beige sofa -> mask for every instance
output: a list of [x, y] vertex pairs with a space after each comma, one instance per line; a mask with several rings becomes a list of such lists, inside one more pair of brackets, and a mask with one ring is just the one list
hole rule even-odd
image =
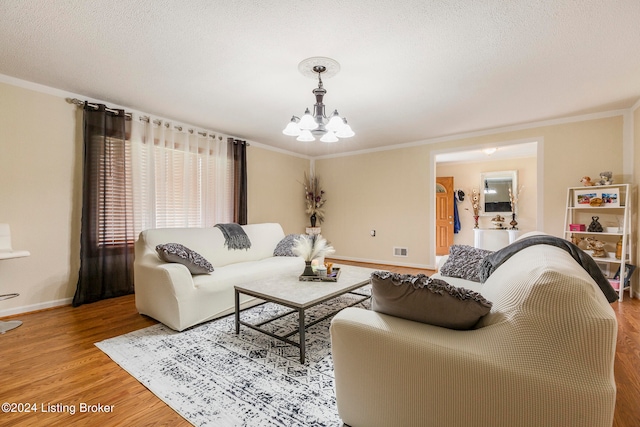
[[[206, 321], [229, 314], [234, 312], [234, 286], [279, 273], [302, 273], [305, 261], [299, 257], [273, 256], [275, 247], [285, 236], [282, 227], [275, 223], [243, 225], [242, 227], [252, 244], [249, 250], [229, 250], [225, 245], [224, 236], [219, 228], [185, 228], [153, 229], [142, 231], [135, 245], [134, 275], [136, 308], [140, 313], [151, 317], [178, 331]], [[192, 275], [184, 264], [163, 262], [156, 251], [157, 244], [179, 243], [201, 255], [214, 266], [214, 271], [208, 274]], [[246, 295], [241, 295], [241, 304], [243, 308], [262, 302]]]
[[491, 311], [470, 331], [451, 330], [357, 308], [348, 308], [337, 314], [330, 325], [338, 410], [344, 423], [353, 427], [448, 427], [612, 427], [616, 389], [613, 371], [617, 329], [615, 314], [600, 289], [579, 264], [563, 249], [547, 245], [535, 245], [518, 252], [495, 271], [483, 285], [469, 282], [469, 286], [493, 303]]

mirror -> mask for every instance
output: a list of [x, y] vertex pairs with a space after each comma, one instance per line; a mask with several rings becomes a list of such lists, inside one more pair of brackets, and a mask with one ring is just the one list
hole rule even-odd
[[480, 215], [485, 216], [494, 216], [498, 214], [505, 216], [511, 214], [511, 208], [509, 194], [509, 187], [513, 192], [517, 191], [517, 171], [502, 171], [500, 172], [486, 172], [481, 174], [480, 201], [482, 209]]

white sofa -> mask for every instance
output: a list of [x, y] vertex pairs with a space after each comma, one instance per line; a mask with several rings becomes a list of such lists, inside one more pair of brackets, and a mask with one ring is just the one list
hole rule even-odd
[[[186, 228], [152, 229], [141, 232], [135, 246], [134, 277], [136, 306], [139, 313], [149, 316], [178, 331], [209, 320], [229, 314], [234, 312], [234, 286], [279, 273], [302, 273], [305, 261], [300, 257], [273, 256], [274, 249], [285, 235], [281, 226], [275, 223], [243, 225], [242, 227], [252, 243], [249, 250], [230, 250], [224, 245], [225, 240], [221, 230], [215, 227], [207, 228]], [[183, 264], [163, 262], [156, 251], [157, 244], [178, 243], [200, 254], [214, 266], [213, 273], [193, 275]], [[243, 308], [260, 303], [258, 299], [241, 294], [241, 304]]]
[[[419, 426], [424, 427], [612, 427], [616, 393], [614, 366], [617, 326], [615, 314], [598, 286], [579, 264], [563, 249], [547, 245], [534, 245], [518, 252], [497, 269], [483, 285], [468, 282], [468, 287], [479, 292], [494, 305], [473, 330], [457, 331], [357, 308], [348, 308], [337, 314], [330, 324], [338, 411], [344, 423], [353, 427]], [[456, 286], [462, 284], [459, 279], [449, 281]], [[446, 281], [450, 278], [435, 275]]]

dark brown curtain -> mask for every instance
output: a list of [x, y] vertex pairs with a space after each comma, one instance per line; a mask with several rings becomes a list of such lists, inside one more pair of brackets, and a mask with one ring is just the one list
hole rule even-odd
[[83, 119], [84, 129], [83, 198], [81, 236], [81, 263], [76, 291], [73, 301], [73, 306], [133, 293], [133, 246], [130, 240], [132, 223], [132, 210], [127, 170], [129, 166], [126, 161], [127, 152], [125, 111], [108, 109], [103, 105], [90, 105], [85, 102]]
[[247, 145], [246, 141], [237, 140], [232, 138], [228, 138], [229, 147], [233, 154], [234, 184], [234, 222], [243, 225], [248, 224], [247, 193], [247, 174], [246, 149]]

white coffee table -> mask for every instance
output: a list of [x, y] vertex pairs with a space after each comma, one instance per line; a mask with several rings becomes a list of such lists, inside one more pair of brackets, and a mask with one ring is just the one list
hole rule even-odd
[[[335, 282], [299, 281], [299, 275], [284, 275], [268, 277], [257, 281], [235, 286], [235, 333], [239, 335], [240, 325], [243, 325], [299, 348], [300, 352], [300, 361], [303, 365], [305, 358], [305, 329], [310, 327], [334, 315], [337, 311], [328, 314], [309, 323], [305, 323], [305, 310], [344, 294], [348, 293], [360, 296], [356, 301], [348, 306], [355, 305], [369, 298], [369, 295], [353, 292], [355, 290], [370, 283], [371, 273], [377, 270], [360, 267], [335, 265], [341, 269], [339, 279]], [[251, 324], [240, 319], [240, 294], [244, 294], [291, 308], [292, 310], [256, 324]], [[298, 329], [284, 335], [278, 335], [261, 328], [262, 325], [296, 312], [298, 313]], [[288, 338], [297, 332], [299, 336], [299, 343]]]

